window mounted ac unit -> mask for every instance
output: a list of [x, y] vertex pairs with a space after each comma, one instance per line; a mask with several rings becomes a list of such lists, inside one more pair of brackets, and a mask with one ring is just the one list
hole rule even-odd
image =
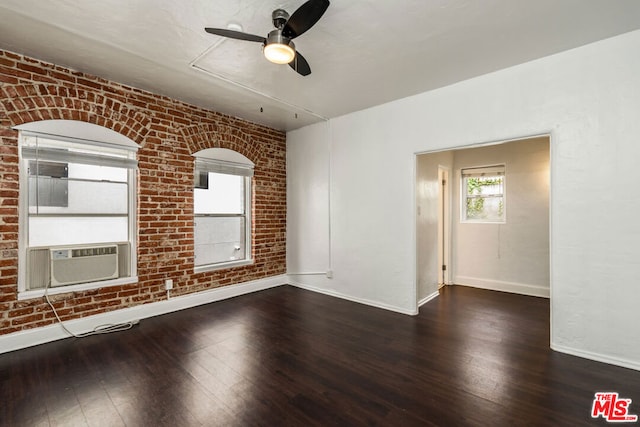
[[50, 286], [53, 287], [111, 279], [118, 277], [118, 245], [107, 245], [96, 247], [76, 247], [62, 248], [58, 247], [49, 249], [50, 259], [51, 282]]

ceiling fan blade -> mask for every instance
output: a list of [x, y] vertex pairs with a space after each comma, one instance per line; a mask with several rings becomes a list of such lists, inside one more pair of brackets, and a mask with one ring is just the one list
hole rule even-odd
[[294, 59], [288, 64], [290, 67], [301, 75], [304, 76], [311, 74], [311, 70], [309, 64], [305, 58], [297, 51]]
[[330, 4], [329, 0], [308, 0], [293, 13], [283, 28], [282, 31], [283, 36], [292, 39], [301, 35], [312, 27], [321, 17], [327, 9]]
[[212, 34], [229, 38], [247, 41], [265, 43], [266, 39], [263, 37], [255, 35], [233, 30], [216, 28], [210, 28], [206, 27], [205, 31]]

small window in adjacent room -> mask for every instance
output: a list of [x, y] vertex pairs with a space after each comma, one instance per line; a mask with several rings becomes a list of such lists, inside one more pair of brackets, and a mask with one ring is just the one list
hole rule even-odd
[[486, 167], [468, 168], [461, 170], [462, 191], [461, 220], [465, 222], [490, 223], [502, 223], [506, 221], [505, 210], [505, 165], [487, 166]]
[[253, 174], [253, 163], [240, 154], [230, 150], [218, 148], [211, 148], [196, 153], [194, 191], [194, 241], [195, 271], [205, 271], [253, 263], [251, 256], [251, 178]]
[[[19, 291], [22, 298], [36, 297], [46, 290], [50, 293], [68, 292], [131, 282], [135, 280], [135, 176], [137, 164], [135, 144], [125, 145], [20, 130], [20, 226]], [[76, 124], [67, 123], [70, 134]], [[78, 128], [84, 131], [89, 125], [85, 123]], [[99, 134], [98, 125], [90, 129]], [[105, 133], [113, 132], [105, 128]]]

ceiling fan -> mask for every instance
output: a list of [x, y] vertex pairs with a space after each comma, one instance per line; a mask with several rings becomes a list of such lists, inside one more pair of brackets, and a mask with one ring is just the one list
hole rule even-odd
[[302, 76], [307, 76], [312, 72], [307, 61], [296, 49], [292, 40], [309, 30], [322, 16], [330, 4], [329, 0], [308, 0], [290, 16], [284, 9], [277, 9], [272, 12], [272, 19], [275, 29], [269, 32], [266, 38], [259, 36], [229, 29], [213, 28], [206, 27], [205, 32], [225, 37], [242, 40], [262, 43], [264, 55], [268, 60], [277, 64], [287, 64]]

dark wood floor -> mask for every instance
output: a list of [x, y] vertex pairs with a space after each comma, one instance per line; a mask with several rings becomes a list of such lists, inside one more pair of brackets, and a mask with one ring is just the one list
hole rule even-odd
[[447, 287], [438, 298], [423, 306], [418, 317], [405, 316], [290, 287], [281, 287], [143, 321], [130, 331], [81, 339], [70, 339], [0, 355], [0, 426], [80, 425], [129, 426], [315, 426], [348, 426], [353, 425], [418, 426], [605, 425], [604, 421], [589, 418], [595, 391], [615, 391], [632, 400], [631, 413], [640, 413], [640, 373], [549, 351], [549, 300], [468, 288]]

